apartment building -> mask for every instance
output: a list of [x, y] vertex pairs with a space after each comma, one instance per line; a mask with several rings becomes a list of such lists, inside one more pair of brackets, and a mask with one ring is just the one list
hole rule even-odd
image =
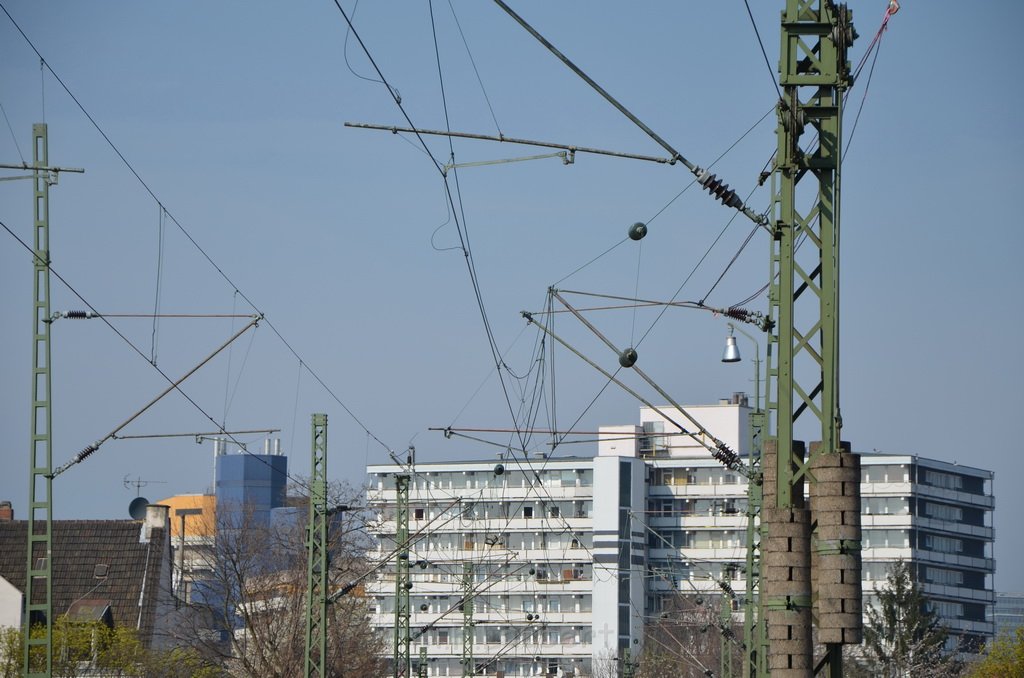
[[[396, 563], [405, 551], [396, 548], [397, 477], [408, 478], [411, 658], [417, 671], [423, 654], [427, 676], [462, 676], [465, 661], [476, 676], [590, 676], [599, 674], [617, 658], [640, 654], [647, 624], [672, 608], [680, 595], [708, 599], [728, 589], [744, 596], [747, 541], [747, 482], [744, 472], [726, 469], [708, 453], [701, 438], [671, 434], [681, 417], [669, 408], [641, 408], [639, 424], [601, 427], [596, 456], [510, 456], [500, 459], [370, 467], [369, 505], [378, 513], [376, 557], [388, 562], [366, 591], [375, 600], [374, 624], [395, 639]], [[987, 471], [909, 455], [867, 454], [862, 456], [864, 590], [868, 597], [883, 583], [888, 565], [901, 558], [913, 564], [928, 596], [956, 638], [973, 644], [992, 635], [993, 625], [985, 616], [993, 602], [992, 474]], [[685, 408], [707, 431], [750, 462], [750, 409], [741, 395], [717, 404]]]

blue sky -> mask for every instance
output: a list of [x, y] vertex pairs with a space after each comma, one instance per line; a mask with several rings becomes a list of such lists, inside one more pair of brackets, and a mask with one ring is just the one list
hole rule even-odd
[[[487, 455], [497, 450], [445, 439], [429, 426], [508, 427], [511, 423], [462, 256], [439, 177], [426, 155], [401, 136], [344, 128], [344, 121], [404, 124], [399, 111], [373, 72], [333, 3], [8, 3], [4, 4], [52, 66], [178, 221], [369, 430], [396, 451], [414, 440], [422, 460]], [[1022, 63], [1011, 47], [1024, 14], [1020, 4], [1001, 0], [968, 11], [963, 3], [907, 1], [885, 35], [869, 88], [865, 72], [850, 96], [847, 131], [867, 90], [843, 174], [842, 402], [846, 436], [857, 449], [919, 454], [996, 471], [998, 587], [1019, 588], [1024, 539], [1013, 524], [1024, 503], [1014, 484], [1024, 471], [1015, 421], [1021, 410], [1020, 226]], [[704, 297], [750, 232], [746, 222], [693, 189], [671, 202], [691, 178], [682, 167], [580, 155], [569, 167], [554, 159], [462, 169], [457, 176], [486, 314], [512, 372], [527, 373], [537, 336], [518, 311], [541, 309], [549, 287], [667, 300], [693, 271], [679, 299]], [[689, 159], [709, 165], [773, 107], [776, 93], [742, 2], [686, 3], [522, 2], [515, 9]], [[150, 313], [155, 303], [159, 209], [6, 19], [0, 16], [0, 99], [23, 153], [29, 153], [31, 123], [49, 123], [51, 163], [88, 170], [63, 177], [51, 193], [53, 267], [105, 313]], [[654, 155], [664, 153], [490, 3], [436, 0], [433, 6], [451, 127], [458, 130], [549, 140]], [[233, 428], [278, 428], [296, 475], [308, 473], [309, 413], [330, 413], [330, 475], [359, 482], [364, 464], [384, 461], [387, 453], [311, 378], [270, 328], [263, 325], [187, 382], [185, 389], [211, 416]], [[97, 320], [53, 325], [55, 465], [110, 430], [164, 387], [156, 371]], [[143, 489], [149, 497], [204, 490], [212, 481], [211, 447], [186, 440], [114, 441], [55, 481], [56, 516], [121, 517], [133, 495], [124, 476], [163, 482]], [[7, 442], [0, 491], [24, 517], [27, 479], [31, 258], [4, 232], [1, 246], [0, 418]], [[355, 11], [356, 27], [417, 126], [443, 129], [445, 121], [427, 3], [362, 3]], [[641, 364], [682, 403], [707, 403], [752, 385], [750, 367], [719, 364], [726, 324], [712, 315], [674, 309], [656, 322], [640, 348]], [[171, 223], [165, 223], [161, 308], [168, 313], [250, 313], [248, 305]], [[601, 390], [604, 380], [563, 352], [556, 360], [558, 422], [585, 429], [637, 420], [637, 403], [621, 391]], [[170, 375], [181, 375], [228, 337], [240, 320], [162, 320], [156, 363]], [[746, 196], [776, 144], [771, 114], [714, 166], [720, 176]], [[706, 302], [726, 307], [756, 291], [768, 279], [767, 239], [757, 233]], [[212, 425], [180, 396], [172, 396], [123, 431], [127, 434], [209, 431]], [[30, 184], [0, 182], [0, 218], [24, 239], [31, 237]], [[654, 311], [595, 313], [612, 342], [627, 346], [653, 326]], [[453, 148], [460, 163], [515, 158], [545, 151], [459, 140]], [[881, 19], [886, 2], [851, 2], [860, 34], [851, 56], [859, 61]], [[778, 3], [751, 3], [773, 68], [778, 57]], [[606, 365], [615, 361], [578, 324], [559, 316], [557, 329]], [[619, 242], [633, 221], [651, 222], [643, 244], [626, 242], [567, 280], [562, 278]], [[153, 344], [149, 320], [122, 319], [116, 325], [148, 355]], [[21, 161], [6, 123], [0, 130], [0, 162]], [[54, 310], [82, 307], [63, 286], [54, 282]], [[453, 7], [493, 110], [493, 117], [453, 18]], [[445, 161], [448, 142], [430, 138], [431, 151]], [[768, 204], [763, 187], [749, 201], [759, 212]]]

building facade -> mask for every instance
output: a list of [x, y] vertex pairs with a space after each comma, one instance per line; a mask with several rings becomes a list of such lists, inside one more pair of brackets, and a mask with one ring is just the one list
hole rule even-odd
[[[593, 676], [642, 651], [652, 621], [679, 614], [681, 599], [725, 602], [737, 622], [746, 587], [747, 527], [747, 484], [744, 472], [726, 469], [707, 452], [700, 437], [674, 434], [678, 410], [641, 408], [639, 424], [601, 427], [596, 457], [508, 457], [497, 461], [370, 466], [369, 506], [377, 512], [375, 557], [388, 562], [366, 589], [375, 602], [374, 624], [396, 640], [396, 585], [409, 586], [410, 655], [416, 671], [423, 651], [428, 676], [462, 676], [467, 662], [476, 676]], [[864, 590], [868, 599], [885, 580], [886, 569], [899, 558], [912, 563], [928, 597], [956, 639], [972, 645], [991, 636], [994, 625], [985, 618], [993, 603], [992, 474], [986, 471], [908, 455], [867, 454], [862, 456]], [[750, 462], [750, 410], [742, 396], [715, 405], [685, 408], [706, 430]], [[408, 484], [408, 585], [394, 564], [407, 553], [398, 541], [399, 476]], [[687, 660], [702, 667], [711, 660], [694, 654]]]
[[285, 506], [288, 474], [288, 457], [282, 453], [279, 440], [265, 440], [263, 455], [240, 451], [230, 452], [225, 440], [214, 440], [215, 472], [215, 491], [218, 520], [221, 528], [231, 529], [243, 525], [266, 528], [271, 525], [271, 510]]
[[992, 609], [991, 621], [995, 624], [996, 635], [1014, 634], [1018, 628], [1024, 628], [1024, 593], [998, 592], [995, 597], [995, 603]]

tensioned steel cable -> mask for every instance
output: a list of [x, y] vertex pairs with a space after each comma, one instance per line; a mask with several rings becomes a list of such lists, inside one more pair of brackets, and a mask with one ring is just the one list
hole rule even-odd
[[[55, 277], [102, 321], [123, 341], [161, 376], [169, 384], [174, 384], [175, 380], [164, 372], [161, 368], [151, 362], [142, 350], [129, 339], [106, 318], [73, 286], [57, 271], [53, 268], [52, 263], [47, 265], [51, 274]], [[260, 456], [248, 451], [245, 445], [235, 438], [230, 432], [225, 430], [218, 422], [178, 385], [172, 388], [182, 395], [193, 407], [210, 421], [222, 435], [239, 447], [242, 452], [253, 457], [270, 468], [274, 472], [280, 472]], [[33, 249], [1, 220], [0, 226], [38, 260], [38, 256]], [[284, 475], [297, 486], [309, 492], [309, 486], [299, 479], [289, 474]]]
[[143, 188], [164, 212], [165, 216], [170, 220], [215, 270], [249, 305], [255, 312], [263, 317], [263, 321], [317, 382], [346, 413], [351, 419], [382, 447], [389, 452], [394, 451], [368, 428], [362, 421], [338, 396], [301, 356], [267, 316], [236, 284], [170, 211], [136, 169], [47, 61], [32, 41], [8, 11], [1, 1], [0, 8], [40, 60], [41, 67], [49, 71], [76, 105]]

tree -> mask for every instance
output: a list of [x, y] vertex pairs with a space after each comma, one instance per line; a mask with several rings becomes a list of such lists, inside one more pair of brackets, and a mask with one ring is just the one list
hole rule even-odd
[[12, 627], [1, 627], [0, 632], [0, 678], [16, 678], [20, 675], [22, 651], [21, 634], [19, 629]]
[[959, 672], [960, 666], [955, 656], [944, 649], [948, 633], [915, 580], [910, 565], [900, 559], [891, 566], [887, 574], [885, 586], [878, 590], [876, 604], [867, 606], [863, 645], [859, 649], [858, 656], [851, 657], [858, 666], [850, 666], [851, 674], [859, 668], [869, 675], [891, 678], [942, 676], [947, 678]]
[[[62, 678], [74, 678], [81, 676], [101, 675], [106, 678], [129, 677], [166, 678], [221, 678], [224, 673], [202, 661], [198, 654], [188, 648], [176, 648], [166, 651], [146, 650], [139, 640], [135, 629], [122, 626], [109, 627], [101, 622], [73, 622], [64, 617], [56, 619], [53, 629], [53, 675]], [[0, 678], [17, 678], [21, 675], [22, 661], [22, 632], [20, 628], [0, 629]], [[32, 633], [43, 633], [41, 626]]]
[[971, 667], [967, 674], [968, 678], [1024, 678], [1024, 627], [1018, 627], [1015, 632], [1003, 634], [990, 645], [986, 645], [984, 651], [986, 656]]
[[734, 668], [741, 665], [741, 648], [736, 634], [738, 630], [731, 622], [723, 623], [721, 619], [722, 596], [678, 593], [666, 601], [665, 607], [657, 619], [648, 622], [645, 629], [645, 642], [643, 651], [633, 658], [638, 663], [637, 678], [704, 678], [710, 672], [716, 676], [719, 672], [724, 637]]
[[[204, 659], [224, 668], [233, 676], [288, 678], [303, 673], [305, 656], [305, 599], [307, 575], [306, 529], [307, 513], [299, 498], [294, 522], [283, 525], [271, 525], [248, 507], [217, 507], [216, 538], [211, 552], [208, 578], [195, 584], [193, 598], [182, 612], [172, 643], [191, 647]], [[327, 630], [327, 662], [330, 675], [338, 677], [383, 675], [384, 642], [368, 623], [369, 603], [358, 587], [328, 607]], [[363, 556], [367, 549], [365, 534], [356, 528], [360, 515], [342, 512], [336, 514], [328, 535], [328, 548], [330, 555], [329, 588], [335, 591], [364, 573], [368, 567]], [[358, 492], [347, 486], [329, 487], [330, 505], [349, 504]]]

